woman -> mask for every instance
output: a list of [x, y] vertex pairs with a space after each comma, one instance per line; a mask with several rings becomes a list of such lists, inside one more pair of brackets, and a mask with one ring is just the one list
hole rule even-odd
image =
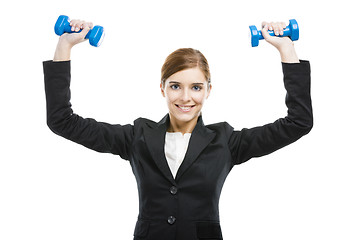
[[161, 92], [168, 104], [169, 113], [158, 123], [142, 118], [136, 119], [132, 125], [113, 125], [83, 118], [73, 113], [70, 102], [70, 54], [73, 46], [83, 41], [86, 34], [92, 27], [91, 23], [75, 20], [70, 23], [74, 31], [83, 30], [79, 33], [64, 34], [60, 37], [53, 60], [44, 62], [44, 68], [48, 125], [53, 132], [96, 151], [116, 154], [129, 161], [138, 184], [139, 200], [139, 214], [134, 233], [134, 239], [159, 240], [169, 240], [222, 239], [219, 217], [218, 204], [222, 187], [226, 177], [234, 165], [240, 164], [254, 157], [258, 157], [268, 154], [293, 142], [309, 132], [312, 127], [312, 110], [310, 94], [310, 66], [308, 61], [299, 61], [292, 42], [289, 38], [270, 37], [267, 31], [273, 29], [276, 35], [281, 36], [285, 23], [263, 23], [262, 33], [267, 41], [278, 49], [282, 63], [285, 87], [287, 91], [286, 104], [288, 108], [287, 116], [264, 126], [236, 131], [226, 122], [204, 126], [200, 110], [211, 92], [210, 71], [206, 59], [199, 51], [192, 49], [179, 49], [168, 56], [162, 68]]

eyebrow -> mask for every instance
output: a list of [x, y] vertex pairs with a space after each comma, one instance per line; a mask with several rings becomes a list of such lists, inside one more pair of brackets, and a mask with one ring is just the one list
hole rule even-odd
[[[180, 84], [180, 82], [172, 81], [168, 82], [171, 84]], [[192, 85], [204, 85], [204, 83], [192, 83]]]

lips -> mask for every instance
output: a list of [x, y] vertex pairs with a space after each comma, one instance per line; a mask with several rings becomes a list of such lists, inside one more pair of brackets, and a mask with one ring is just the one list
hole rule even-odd
[[181, 110], [183, 112], [187, 112], [191, 111], [191, 109], [196, 105], [179, 105], [175, 104], [177, 108]]

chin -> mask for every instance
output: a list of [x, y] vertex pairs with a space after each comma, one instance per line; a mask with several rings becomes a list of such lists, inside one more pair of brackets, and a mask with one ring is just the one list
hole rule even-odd
[[194, 114], [172, 114], [173, 117], [178, 121], [185, 122], [189, 122], [195, 119], [197, 119], [200, 114], [198, 113]]

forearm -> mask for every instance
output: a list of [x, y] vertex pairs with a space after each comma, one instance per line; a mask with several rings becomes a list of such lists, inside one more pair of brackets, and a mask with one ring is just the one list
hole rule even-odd
[[281, 49], [279, 49], [280, 56], [281, 58], [281, 62], [286, 63], [300, 63], [300, 61], [295, 50], [294, 45], [292, 42], [290, 45], [285, 47]]
[[310, 92], [311, 88], [310, 63], [302, 60], [300, 64], [282, 63], [283, 68], [284, 80], [284, 84], [287, 91], [286, 100], [286, 104], [288, 109], [288, 113], [287, 118], [291, 120], [294, 124], [301, 128], [306, 132], [312, 128], [313, 120], [312, 109], [311, 96]]
[[71, 51], [72, 47], [68, 44], [60, 39], [59, 40], [59, 41], [56, 48], [54, 56], [53, 61], [69, 61], [71, 56]]
[[64, 121], [64, 119], [68, 119], [73, 113], [70, 102], [70, 61], [64, 61], [58, 62], [46, 61], [43, 62], [44, 72], [44, 78], [46, 98], [47, 116], [47, 123], [50, 128], [51, 129], [58, 134], [60, 133], [60, 129], [65, 130], [62, 124]]

